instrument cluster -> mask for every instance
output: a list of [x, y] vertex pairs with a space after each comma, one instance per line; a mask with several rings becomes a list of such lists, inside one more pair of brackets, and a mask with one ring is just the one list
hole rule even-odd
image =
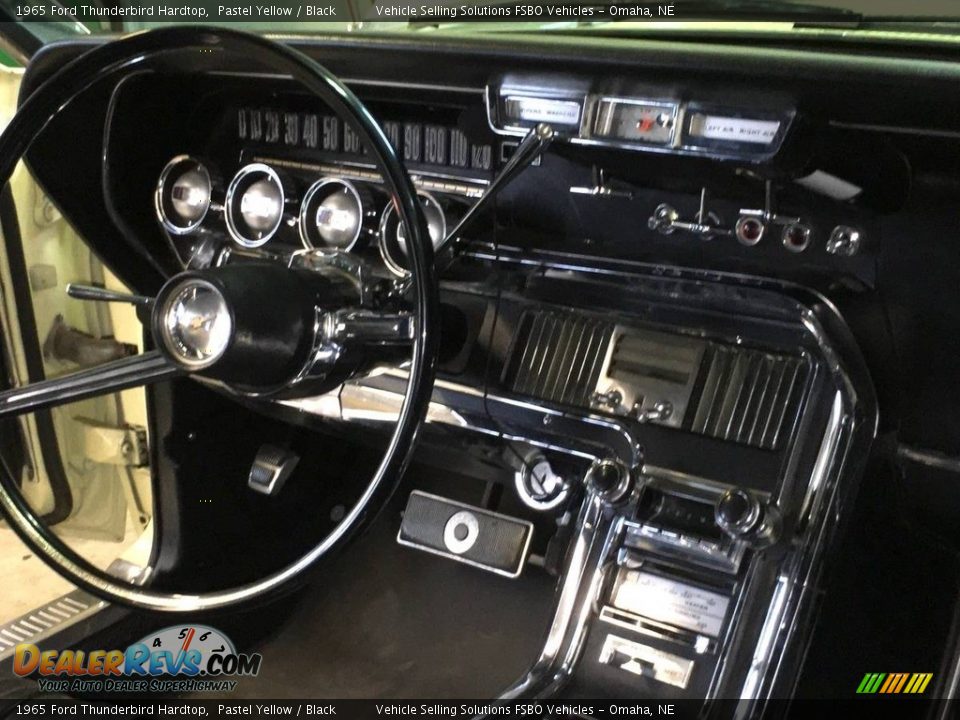
[[[325, 249], [351, 252], [378, 251], [384, 267], [396, 276], [408, 275], [406, 232], [376, 173], [364, 173], [361, 178], [322, 172], [331, 168], [306, 169], [290, 167], [293, 163], [254, 161], [240, 167], [228, 182], [211, 163], [189, 155], [178, 155], [169, 161], [160, 174], [155, 193], [155, 208], [158, 221], [174, 238], [226, 235], [235, 246], [252, 250], [267, 246], [278, 251], [297, 249]], [[463, 200], [419, 189], [418, 193], [423, 207], [431, 240], [436, 249], [463, 211]]]

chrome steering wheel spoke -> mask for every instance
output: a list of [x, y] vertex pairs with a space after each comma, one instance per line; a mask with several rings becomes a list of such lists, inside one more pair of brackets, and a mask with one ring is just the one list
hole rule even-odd
[[372, 310], [347, 308], [320, 314], [320, 334], [322, 342], [340, 345], [376, 346], [410, 345], [414, 336], [414, 326], [413, 315], [408, 312], [395, 313]]
[[164, 380], [180, 375], [183, 371], [169, 362], [156, 350], [116, 360], [88, 369], [62, 376], [32, 383], [0, 393], [0, 418], [19, 415], [92, 397]]

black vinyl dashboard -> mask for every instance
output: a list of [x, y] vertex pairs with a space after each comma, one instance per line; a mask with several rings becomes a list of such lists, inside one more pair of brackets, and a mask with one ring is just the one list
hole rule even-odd
[[[796, 45], [776, 47], [567, 37], [474, 37], [413, 33], [383, 37], [293, 37], [284, 39], [341, 74], [384, 121], [421, 186], [451, 225], [509, 156], [527, 119], [578, 111], [580, 123], [499, 197], [492, 222], [476, 225], [469, 241], [489, 244], [491, 227], [500, 247], [528, 247], [568, 256], [617, 260], [779, 279], [811, 287], [852, 311], [848, 321], [870, 327], [860, 337], [875, 376], [897, 397], [885, 407], [908, 413], [922, 427], [930, 413], [919, 410], [916, 399], [942, 400], [912, 368], [926, 366], [929, 348], [903, 343], [947, 312], [936, 297], [955, 284], [950, 264], [930, 259], [950, 250], [944, 239], [954, 231], [957, 177], [957, 68], [948, 55], [905, 58], [892, 47], [854, 54], [841, 45], [813, 54]], [[324, 108], [306, 107], [281, 78], [259, 76], [235, 58], [169, 57], [163, 67], [129, 77], [118, 89], [96, 88], [78, 101], [77, 116], [65, 112], [47, 132], [71, 134], [73, 151], [42, 142], [29, 159], [41, 180], [76, 225], [98, 241], [112, 266], [132, 242], [137, 257], [124, 259], [123, 276], [147, 292], [179, 265], [152, 204], [157, 180], [169, 160], [184, 153], [209, 158], [224, 189], [243, 166], [262, 161], [289, 176], [295, 201], [304, 197], [314, 179], [332, 174], [372, 189], [371, 217], [365, 221], [357, 251], [380, 264], [377, 240], [385, 208], [348, 128], [324, 127]], [[616, 122], [677, 124], [666, 143], [610, 139], [610, 114], [667, 110]], [[56, 66], [95, 39], [42, 50], [24, 81], [24, 94]], [[691, 121], [711, 118], [714, 138], [692, 149]], [[952, 353], [936, 353], [934, 377], [956, 374]], [[752, 125], [775, 142], [728, 142]], [[284, 226], [275, 241], [295, 247], [303, 243], [295, 225]], [[940, 425], [924, 429], [948, 444], [957, 434]], [[103, 157], [103, 166], [73, 165], [75, 158]], [[905, 271], [918, 272], [923, 282], [906, 282]], [[216, 231], [229, 243], [225, 222]]]

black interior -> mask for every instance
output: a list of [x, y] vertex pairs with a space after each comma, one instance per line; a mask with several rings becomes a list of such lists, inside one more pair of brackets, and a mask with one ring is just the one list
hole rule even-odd
[[[380, 121], [452, 128], [481, 150], [458, 175], [465, 182], [490, 181], [511, 151], [489, 123], [482, 89], [514, 74], [537, 77], [549, 87], [587, 78], [610, 87], [752, 108], [788, 108], [796, 115], [778, 153], [764, 160], [558, 142], [502, 192], [441, 276], [442, 328], [436, 404], [460, 402], [465, 428], [430, 422], [400, 489], [355, 542], [322, 564], [277, 603], [208, 619], [269, 660], [256, 682], [243, 685], [235, 697], [493, 697], [523, 674], [538, 656], [553, 613], [569, 543], [569, 523], [588, 487], [581, 483], [556, 513], [536, 513], [516, 496], [514, 475], [532, 419], [577, 448], [608, 445], [642, 454], [645, 464], [800, 506], [806, 489], [797, 479], [815, 474], [822, 430], [830, 419], [838, 368], [857, 401], [823, 548], [808, 576], [810, 597], [797, 619], [800, 634], [784, 652], [786, 671], [767, 690], [772, 697], [850, 698], [864, 672], [880, 669], [934, 672], [932, 693], [944, 694], [954, 655], [958, 589], [957, 472], [909, 460], [899, 449], [910, 446], [950, 458], [960, 454], [960, 264], [955, 261], [960, 173], [960, 66], [951, 50], [908, 51], [899, 46], [781, 45], [501, 35], [491, 38], [403, 35], [284, 39], [341, 76]], [[202, 591], [254, 579], [297, 556], [329, 530], [361, 490], [382, 452], [387, 429], [330, 421], [249, 397], [242, 401], [184, 378], [150, 389], [158, 529], [154, 589]], [[364, 158], [357, 148], [326, 149], [237, 135], [238, 112], [325, 113], [324, 106], [282, 80], [259, 77], [241, 59], [189, 60], [174, 54], [119, 82], [103, 82], [74, 99], [40, 137], [27, 158], [40, 183], [108, 265], [137, 292], [153, 294], [177, 268], [176, 246], [156, 220], [151, 194], [168, 159], [182, 152], [202, 157], [229, 177], [245, 163], [266, 157], [303, 188], [322, 163], [345, 167]], [[767, 446], [697, 429], [696, 407], [709, 405], [708, 364], [691, 378], [690, 408], [678, 424], [628, 422], [636, 448], [608, 429], [576, 422], [576, 400], [523, 380], [521, 362], [539, 312], [603, 327], [631, 326], [704, 342], [707, 363], [733, 352], [798, 361], [797, 386], [784, 399], [784, 435]], [[533, 523], [532, 562], [514, 581], [395, 543], [411, 490], [425, 491]], [[647, 221], [661, 202], [693, 217], [706, 187], [709, 208], [728, 224], [745, 208], [763, 207], [765, 181], [777, 191], [777, 212], [808, 219], [814, 234], [810, 249], [795, 254], [774, 238], [749, 247], [727, 236], [706, 240], [653, 230]], [[562, 691], [565, 697], [672, 696], [596, 662], [582, 665]], [[741, 689], [753, 646], [732, 639], [724, 672], [715, 656], [701, 661], [687, 691], [731, 698]], [[252, 494], [244, 482], [257, 448], [269, 442], [298, 452], [298, 468], [277, 497]], [[683, 529], [721, 541], [706, 500], [688, 497], [665, 509], [652, 491], [623, 511], [632, 522], [678, 515]], [[101, 41], [94, 39], [45, 47], [24, 79], [23, 98], [70, 58]], [[703, 587], [746, 587], [747, 571], [719, 580], [717, 572], [672, 561], [657, 567]], [[826, 197], [795, 181], [816, 170], [833, 174], [863, 189], [852, 201]], [[137, 613], [85, 640], [94, 648], [166, 623], [164, 618]], [[851, 257], [827, 251], [828, 231], [839, 224], [859, 227], [864, 243]], [[756, 583], [773, 582], [779, 549], [745, 552]], [[548, 455], [565, 474], [582, 478], [590, 463], [586, 453]], [[451, 220], [463, 214], [471, 199], [451, 193], [440, 197]], [[406, 162], [414, 176], [451, 170], [421, 156]], [[599, 654], [607, 626], [597, 625], [585, 641], [588, 656]], [[613, 195], [572, 193], [569, 188], [595, 186], [600, 168]], [[374, 241], [354, 253], [385, 276]], [[364, 386], [394, 392], [401, 380], [387, 373]], [[764, 617], [765, 599], [743, 600], [750, 621]], [[296, 232], [287, 227], [270, 247], [297, 248]], [[803, 524], [785, 511], [782, 531], [803, 537]], [[811, 323], [829, 337], [830, 354], [817, 344]], [[574, 331], [561, 329], [556, 354]], [[541, 423], [542, 408], [561, 409]], [[69, 129], [72, 145], [56, 142]]]

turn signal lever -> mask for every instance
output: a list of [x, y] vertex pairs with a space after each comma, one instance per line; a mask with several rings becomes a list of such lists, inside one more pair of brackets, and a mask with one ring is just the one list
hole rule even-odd
[[758, 549], [772, 545], [778, 538], [781, 525], [780, 514], [773, 505], [762, 502], [752, 493], [742, 488], [733, 488], [724, 492], [717, 501], [715, 507], [715, 519], [717, 524], [727, 535], [752, 547]]
[[98, 286], [69, 283], [66, 287], [66, 292], [69, 297], [84, 300], [127, 303], [137, 306], [149, 306], [154, 300], [149, 297], [109, 290]]
[[105, 302], [124, 303], [132, 305], [136, 308], [137, 315], [141, 322], [148, 323], [153, 302], [153, 298], [145, 296], [110, 290], [102, 287], [73, 283], [67, 283], [66, 288], [66, 293], [69, 297], [80, 300]]

